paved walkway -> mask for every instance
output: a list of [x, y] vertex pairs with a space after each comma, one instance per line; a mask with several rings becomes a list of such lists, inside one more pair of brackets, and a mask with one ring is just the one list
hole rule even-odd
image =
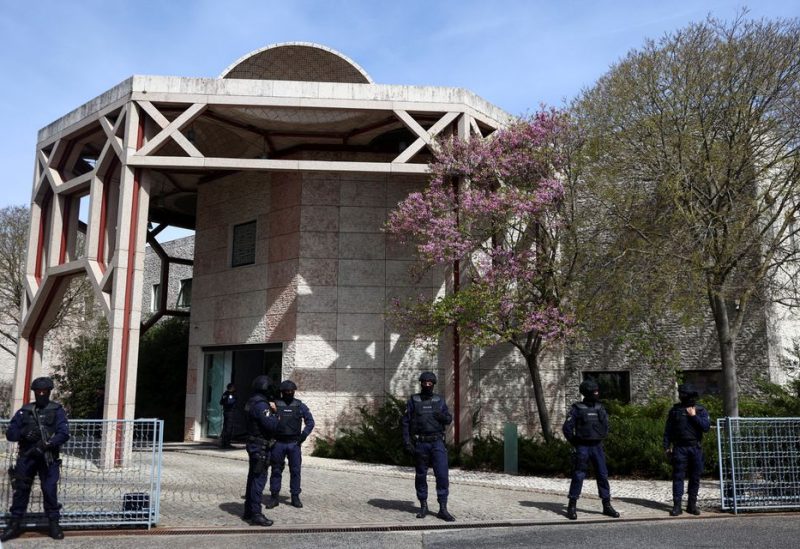
[[[436, 526], [446, 524], [432, 516], [423, 520], [415, 519], [416, 503], [413, 468], [361, 463], [304, 456], [302, 484], [304, 509], [296, 509], [288, 505], [288, 466], [285, 471], [280, 506], [264, 513], [276, 522], [273, 528], [310, 529], [334, 527]], [[166, 444], [164, 454], [159, 528], [187, 528], [236, 529], [248, 526], [241, 519], [247, 464], [246, 453], [241, 446], [230, 450], [221, 450], [206, 444]], [[457, 524], [568, 522], [564, 514], [569, 480], [456, 470], [451, 470], [449, 510], [457, 517]], [[612, 480], [611, 485], [613, 503], [624, 519], [668, 518], [668, 511], [671, 507], [671, 483], [667, 481]], [[609, 519], [600, 514], [601, 505], [594, 481], [589, 479], [584, 486], [584, 496], [578, 502], [579, 520]], [[717, 482], [702, 482], [699, 503], [705, 514], [718, 513], [719, 489]], [[429, 481], [432, 509], [436, 510], [434, 480], [431, 474]]]

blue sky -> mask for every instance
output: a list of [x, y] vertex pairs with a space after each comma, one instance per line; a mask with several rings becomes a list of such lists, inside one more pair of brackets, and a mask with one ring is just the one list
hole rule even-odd
[[[465, 87], [513, 114], [523, 114], [544, 103], [558, 106], [592, 83], [630, 50], [710, 14], [731, 20], [745, 3], [738, 1], [596, 1], [350, 0], [218, 0], [101, 1], [97, 0], [0, 0], [0, 166], [0, 206], [29, 203], [37, 130], [133, 74], [215, 77], [241, 55], [269, 44], [290, 41], [313, 41], [340, 51], [362, 66], [377, 83]], [[749, 5], [751, 17], [800, 17], [800, 0], [757, 0]]]

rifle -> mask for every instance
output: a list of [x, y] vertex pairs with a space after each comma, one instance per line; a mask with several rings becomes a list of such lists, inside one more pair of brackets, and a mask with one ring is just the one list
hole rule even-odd
[[[53, 465], [54, 459], [53, 454], [51, 450], [46, 449], [49, 442], [47, 437], [47, 433], [44, 428], [40, 420], [38, 413], [35, 407], [33, 409], [33, 415], [39, 429], [41, 437], [41, 443], [45, 446], [42, 450], [46, 465], [49, 467]], [[33, 451], [33, 450], [38, 449], [38, 445], [37, 445], [26, 453], [26, 455]]]

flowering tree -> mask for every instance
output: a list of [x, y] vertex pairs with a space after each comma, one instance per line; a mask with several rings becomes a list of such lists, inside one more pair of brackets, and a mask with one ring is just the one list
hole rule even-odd
[[545, 403], [540, 370], [540, 356], [547, 342], [556, 342], [569, 333], [573, 320], [563, 292], [564, 258], [559, 249], [560, 232], [564, 226], [563, 218], [564, 186], [559, 176], [564, 160], [560, 152], [559, 139], [565, 131], [565, 120], [560, 112], [549, 110], [519, 121], [485, 139], [461, 140], [455, 138], [439, 143], [432, 163], [430, 185], [426, 190], [409, 195], [390, 215], [387, 230], [401, 241], [413, 243], [426, 267], [457, 264], [464, 284], [458, 291], [434, 300], [419, 299], [404, 303], [396, 302], [397, 310], [417, 338], [437, 338], [447, 327], [456, 327], [462, 340], [469, 344], [484, 346], [507, 342], [517, 348], [525, 359], [531, 376], [536, 404], [544, 438], [549, 441], [553, 436]]

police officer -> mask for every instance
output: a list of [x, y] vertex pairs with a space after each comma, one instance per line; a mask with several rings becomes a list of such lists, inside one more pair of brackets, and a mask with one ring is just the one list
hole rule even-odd
[[315, 424], [313, 417], [308, 407], [294, 396], [297, 388], [296, 384], [290, 380], [284, 380], [279, 387], [281, 398], [275, 401], [277, 419], [278, 423], [276, 429], [276, 443], [272, 451], [270, 486], [271, 496], [265, 505], [268, 509], [278, 506], [278, 498], [281, 488], [282, 474], [287, 456], [289, 465], [291, 505], [297, 508], [303, 508], [299, 495], [301, 491], [301, 471], [302, 455], [301, 446], [313, 429]]
[[616, 518], [620, 516], [610, 503], [610, 489], [608, 479], [608, 474], [602, 442], [607, 436], [609, 431], [607, 413], [599, 400], [599, 385], [592, 379], [587, 379], [580, 384], [579, 391], [584, 397], [582, 402], [577, 402], [572, 405], [562, 429], [565, 438], [574, 446], [572, 480], [569, 488], [567, 517], [572, 520], [577, 520], [576, 502], [580, 495], [590, 461], [595, 471], [598, 492], [602, 502], [604, 515]]
[[704, 459], [701, 443], [704, 432], [708, 432], [710, 428], [709, 414], [703, 406], [697, 403], [698, 393], [691, 384], [682, 384], [678, 387], [679, 401], [668, 412], [662, 445], [667, 455], [671, 459], [673, 470], [673, 507], [669, 515], [676, 516], [681, 514], [681, 502], [684, 491], [684, 479], [689, 471], [687, 512], [694, 515], [701, 514], [697, 507], [697, 499], [701, 475], [703, 471]]
[[6, 436], [9, 441], [19, 443], [18, 459], [12, 473], [14, 491], [10, 511], [11, 518], [0, 539], [5, 541], [18, 537], [22, 532], [21, 524], [27, 510], [30, 495], [35, 476], [39, 476], [43, 497], [43, 507], [49, 522], [49, 535], [54, 539], [63, 539], [64, 535], [59, 523], [61, 507], [57, 500], [57, 489], [60, 473], [59, 449], [70, 437], [67, 417], [64, 408], [58, 403], [50, 400], [50, 394], [54, 387], [53, 381], [48, 377], [39, 377], [33, 381], [30, 387], [35, 396], [35, 401], [25, 405], [15, 413], [9, 424]]
[[223, 426], [220, 441], [220, 448], [231, 448], [231, 440], [233, 433], [233, 422], [234, 410], [237, 403], [236, 390], [234, 383], [229, 383], [219, 402], [223, 409]]
[[249, 464], [245, 497], [245, 507], [243, 519], [253, 525], [269, 527], [274, 522], [266, 518], [262, 513], [261, 502], [266, 483], [270, 449], [274, 443], [274, 434], [277, 423], [277, 418], [269, 412], [275, 412], [275, 405], [268, 402], [268, 393], [270, 385], [269, 377], [265, 375], [255, 377], [252, 383], [253, 394], [245, 405], [245, 412], [247, 420], [247, 431], [248, 435], [246, 447], [249, 460]]
[[424, 518], [428, 513], [427, 499], [428, 495], [427, 474], [429, 466], [433, 467], [436, 483], [437, 498], [439, 505], [438, 517], [450, 523], [456, 519], [447, 511], [447, 501], [449, 493], [448, 462], [447, 449], [444, 440], [444, 430], [452, 421], [452, 417], [443, 398], [432, 392], [437, 379], [433, 372], [423, 372], [419, 377], [421, 392], [411, 396], [407, 403], [406, 411], [402, 418], [402, 429], [404, 448], [414, 457], [416, 470], [415, 481], [416, 494], [421, 506], [416, 518]]

